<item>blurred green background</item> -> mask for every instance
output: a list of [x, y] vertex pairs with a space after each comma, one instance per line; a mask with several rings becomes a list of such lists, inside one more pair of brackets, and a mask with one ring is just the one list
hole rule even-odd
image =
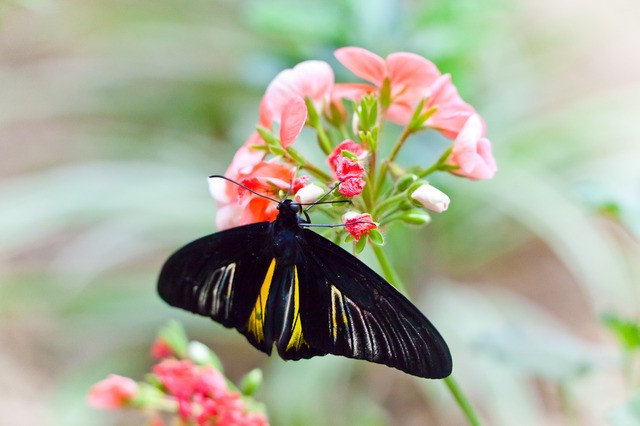
[[[436, 324], [451, 346], [457, 379], [489, 425], [640, 425], [634, 340], [623, 350], [601, 319], [604, 314], [628, 319], [634, 331], [640, 281], [640, 3], [635, 0], [531, 0], [395, 1], [391, 0], [269, 1], [140, 0], [136, 1], [5, 0], [0, 8], [0, 425], [138, 425], [145, 419], [135, 413], [100, 412], [87, 408], [84, 397], [90, 385], [112, 372], [141, 379], [152, 363], [147, 351], [157, 329], [171, 317], [182, 321], [191, 337], [209, 344], [221, 357], [231, 378], [236, 379], [257, 365], [263, 367], [266, 381], [260, 393], [273, 425], [464, 425], [464, 420], [442, 382], [419, 380], [385, 367], [331, 357], [293, 363], [264, 357], [235, 332], [164, 305], [155, 293], [155, 281], [163, 261], [181, 244], [214, 231], [215, 205], [207, 193], [206, 176], [224, 171], [234, 152], [253, 131], [263, 90], [278, 71], [307, 59], [323, 59], [333, 65], [339, 81], [351, 78], [332, 56], [335, 47], [361, 45], [383, 56], [394, 51], [414, 51], [434, 61], [443, 72], [450, 72], [461, 93], [485, 117], [499, 167], [496, 179], [477, 183], [442, 175], [433, 181], [452, 197], [451, 208], [420, 230], [392, 227], [387, 234], [389, 251], [419, 308]], [[409, 141], [400, 161], [435, 159], [445, 145], [426, 136]]]

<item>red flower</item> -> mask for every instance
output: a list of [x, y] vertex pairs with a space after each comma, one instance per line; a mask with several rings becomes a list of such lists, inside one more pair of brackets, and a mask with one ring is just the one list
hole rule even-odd
[[367, 213], [362, 214], [358, 214], [354, 212], [347, 212], [343, 217], [343, 223], [345, 223], [345, 228], [355, 239], [357, 242], [364, 235], [368, 234], [370, 230], [378, 228], [376, 227], [378, 226], [374, 223], [371, 215]]
[[[216, 219], [217, 229], [222, 230], [242, 225], [264, 221], [274, 221], [277, 215], [277, 203], [260, 197], [233, 184], [215, 178], [210, 180], [210, 191], [219, 204]], [[295, 177], [296, 169], [292, 166], [278, 162], [273, 161], [259, 161], [254, 164], [239, 168], [233, 176], [225, 175], [259, 193], [272, 198], [280, 199], [280, 191], [286, 192], [291, 188], [293, 195], [305, 185], [309, 178], [308, 176]], [[232, 184], [236, 193], [229, 197], [227, 192], [228, 186]], [[219, 181], [225, 182], [222, 185]]]
[[138, 384], [130, 378], [112, 374], [105, 379], [92, 386], [88, 396], [88, 403], [95, 408], [106, 409], [115, 409], [125, 406], [135, 397], [138, 392]]
[[362, 177], [365, 171], [364, 167], [356, 161], [341, 156], [335, 158], [335, 165], [336, 163], [335, 174], [337, 178], [341, 182], [337, 191], [346, 196], [352, 197], [361, 193], [366, 183]]
[[347, 151], [351, 153], [359, 159], [364, 159], [367, 154], [367, 150], [360, 144], [358, 144], [352, 140], [348, 139], [340, 143], [332, 152], [327, 158], [329, 164], [333, 174], [336, 176], [336, 170], [337, 166], [338, 158], [343, 157], [342, 151]]

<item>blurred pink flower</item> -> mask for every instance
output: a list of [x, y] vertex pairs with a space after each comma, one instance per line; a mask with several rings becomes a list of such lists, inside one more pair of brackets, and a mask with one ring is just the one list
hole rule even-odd
[[372, 217], [369, 213], [360, 214], [353, 212], [348, 212], [343, 215], [343, 223], [345, 223], [345, 228], [354, 238], [357, 242], [364, 235], [368, 234], [370, 230], [377, 228], [377, 225], [373, 221]]
[[493, 155], [490, 141], [484, 137], [484, 125], [481, 119], [477, 114], [473, 114], [468, 119], [459, 133], [454, 142], [451, 154], [446, 163], [460, 168], [451, 171], [452, 173], [475, 180], [492, 178], [498, 170]]
[[[391, 102], [386, 111], [386, 115], [389, 120], [401, 124], [406, 124], [411, 117], [411, 113], [407, 116], [407, 111], [413, 112], [417, 103], [429, 93], [429, 86], [440, 76], [440, 72], [432, 62], [416, 54], [405, 52], [392, 53], [385, 59], [365, 49], [357, 47], [345, 47], [336, 50], [334, 54], [339, 61], [357, 76], [372, 83], [378, 91], [383, 87], [386, 78], [389, 82]], [[336, 85], [336, 90], [347, 93], [349, 89], [353, 90], [351, 99], [358, 98], [358, 93], [362, 94], [363, 88], [359, 85], [347, 85]]]
[[117, 409], [125, 406], [137, 395], [139, 387], [136, 382], [129, 378], [112, 374], [105, 379], [97, 383], [91, 387], [88, 397], [88, 403], [95, 408], [106, 409]]

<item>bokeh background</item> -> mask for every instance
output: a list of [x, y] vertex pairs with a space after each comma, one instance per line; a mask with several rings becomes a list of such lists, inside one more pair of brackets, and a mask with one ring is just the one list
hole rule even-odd
[[[457, 379], [489, 425], [640, 425], [634, 340], [640, 279], [640, 3], [635, 0], [481, 0], [443, 1], [343, 0], [323, 1], [93, 0], [4, 0], [0, 5], [0, 425], [140, 425], [145, 419], [136, 413], [95, 412], [84, 404], [89, 386], [112, 372], [141, 379], [152, 363], [147, 351], [157, 329], [171, 318], [182, 321], [191, 337], [209, 344], [221, 357], [229, 376], [235, 380], [257, 365], [264, 369], [265, 383], [257, 397], [265, 402], [273, 425], [464, 425], [464, 420], [442, 382], [416, 379], [384, 367], [332, 357], [294, 363], [267, 358], [249, 346], [243, 337], [212, 322], [166, 307], [155, 294], [155, 280], [165, 257], [185, 242], [214, 231], [215, 205], [207, 193], [206, 176], [224, 171], [234, 152], [250, 134], [257, 119], [259, 99], [276, 72], [310, 58], [331, 62], [340, 81], [349, 76], [331, 55], [335, 48], [348, 45], [363, 46], [383, 56], [394, 51], [414, 51], [434, 61], [443, 72], [450, 72], [461, 93], [485, 117], [500, 169], [494, 180], [476, 183], [449, 176], [436, 176], [435, 183], [452, 197], [451, 209], [420, 230], [389, 228], [387, 247], [417, 305], [433, 320], [452, 347]], [[436, 158], [443, 145], [425, 140], [410, 141], [400, 161]], [[603, 318], [628, 320], [626, 346], [620, 344]]]

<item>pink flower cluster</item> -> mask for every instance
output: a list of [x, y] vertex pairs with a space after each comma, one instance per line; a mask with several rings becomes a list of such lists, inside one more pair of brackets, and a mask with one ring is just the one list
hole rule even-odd
[[[237, 152], [224, 176], [250, 188], [260, 194], [279, 199], [285, 194], [295, 196], [297, 191], [312, 183], [309, 175], [297, 176], [299, 169], [307, 171], [329, 188], [333, 186], [331, 178], [338, 184], [338, 193], [345, 197], [356, 197], [376, 182], [369, 182], [369, 168], [377, 166], [370, 159], [376, 150], [357, 134], [352, 138], [344, 138], [348, 120], [343, 101], [358, 102], [369, 97], [376, 97], [381, 118], [403, 126], [410, 126], [415, 117], [424, 117], [415, 131], [422, 129], [434, 129], [453, 141], [451, 149], [442, 169], [469, 179], [489, 179], [496, 173], [496, 165], [489, 140], [485, 136], [486, 126], [473, 107], [462, 99], [448, 74], [442, 74], [432, 62], [416, 54], [401, 52], [391, 54], [385, 59], [367, 50], [357, 47], [345, 47], [335, 51], [335, 56], [343, 65], [366, 83], [336, 83], [331, 67], [323, 61], [305, 61], [278, 74], [269, 85], [261, 101], [258, 128]], [[218, 204], [217, 225], [220, 230], [256, 222], [274, 220], [277, 214], [276, 204], [225, 180], [210, 181], [210, 191]], [[296, 153], [295, 142], [306, 125], [316, 129], [330, 169], [330, 174], [326, 174]], [[318, 123], [323, 118], [335, 127], [334, 138], [327, 139]], [[342, 136], [341, 141], [332, 142], [338, 134]], [[349, 232], [354, 227], [345, 227]]]
[[194, 422], [199, 426], [225, 426], [229, 425], [246, 426], [256, 426], [267, 425], [267, 421], [261, 414], [244, 412], [244, 404], [240, 395], [236, 392], [230, 391], [223, 375], [217, 370], [211, 366], [197, 366], [190, 360], [165, 359], [153, 367], [153, 373], [165, 389], [168, 395], [177, 401], [179, 418], [185, 422]]
[[138, 383], [129, 378], [117, 375], [111, 375], [91, 387], [87, 399], [91, 407], [103, 409], [138, 408], [154, 414], [149, 425], [161, 426], [165, 424], [157, 412], [165, 411], [174, 412], [183, 424], [202, 426], [269, 426], [266, 417], [261, 413], [248, 411], [243, 397], [237, 392], [229, 388], [227, 381], [221, 372], [211, 365], [197, 365], [189, 359], [176, 359], [176, 350], [165, 339], [159, 338], [153, 343], [151, 351], [153, 356], [162, 359], [152, 368], [153, 378], [150, 383]]

